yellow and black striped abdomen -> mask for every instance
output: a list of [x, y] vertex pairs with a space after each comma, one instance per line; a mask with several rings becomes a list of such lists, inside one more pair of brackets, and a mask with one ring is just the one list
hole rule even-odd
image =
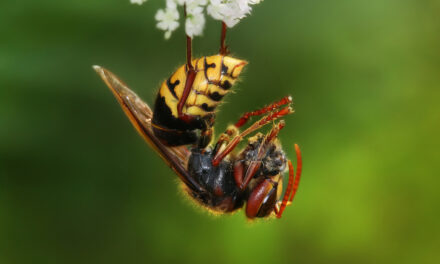
[[[197, 129], [206, 129], [212, 122], [206, 120], [214, 118], [216, 107], [220, 104], [223, 97], [228, 93], [240, 74], [247, 62], [227, 56], [218, 55], [199, 58], [192, 61], [196, 73], [194, 81], [188, 96], [182, 109], [182, 115], [194, 117], [190, 123], [181, 120], [178, 113], [178, 105], [184, 91], [187, 75], [186, 64], [182, 66], [168, 79], [162, 83], [156, 101], [153, 119], [153, 125], [163, 132], [157, 132], [163, 134], [165, 130], [181, 131], [181, 135], [190, 131]], [[192, 141], [192, 138], [184, 141]]]
[[[215, 107], [219, 104], [222, 98], [227, 94], [239, 75], [246, 62], [228, 56], [214, 55], [193, 60], [193, 64], [196, 72], [196, 76], [190, 93], [182, 110], [182, 113], [195, 116], [203, 116], [214, 111]], [[163, 82], [158, 95], [164, 97], [166, 104], [170, 109], [174, 117], [178, 118], [177, 107], [183, 92], [186, 80], [186, 65], [183, 65], [167, 80]]]

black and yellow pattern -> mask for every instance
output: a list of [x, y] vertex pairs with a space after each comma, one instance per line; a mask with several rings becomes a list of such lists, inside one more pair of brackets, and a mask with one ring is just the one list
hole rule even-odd
[[[207, 114], [212, 113], [223, 97], [227, 94], [241, 72], [243, 67], [247, 62], [230, 57], [217, 55], [192, 60], [196, 72], [196, 76], [190, 93], [183, 108], [182, 113], [190, 115], [203, 117]], [[186, 65], [183, 65], [167, 80], [163, 82], [159, 92], [159, 95], [165, 98], [166, 105], [170, 108], [172, 115], [177, 118], [178, 117], [177, 106], [182, 95], [186, 80]]]
[[[216, 108], [221, 102], [224, 96], [228, 93], [242, 71], [247, 62], [227, 56], [219, 55], [213, 55], [196, 59], [192, 61], [196, 74], [191, 90], [182, 109], [182, 114], [194, 117], [190, 123], [184, 121], [180, 119], [177, 108], [185, 87], [187, 75], [187, 66], [186, 64], [178, 68], [176, 72], [168, 79], [162, 83], [156, 100], [153, 119], [152, 122], [155, 129], [156, 136], [165, 140], [170, 145], [180, 145], [194, 143], [196, 136], [194, 130], [198, 129], [205, 130], [212, 126]], [[171, 134], [175, 137], [180, 135], [176, 142], [169, 142]]]

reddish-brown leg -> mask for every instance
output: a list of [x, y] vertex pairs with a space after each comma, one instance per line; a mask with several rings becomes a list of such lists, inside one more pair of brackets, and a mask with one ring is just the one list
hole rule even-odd
[[220, 55], [228, 55], [229, 53], [228, 46], [225, 45], [225, 41], [226, 37], [227, 27], [225, 23], [225, 22], [222, 21], [222, 26], [220, 42], [220, 49], [219, 51]]
[[216, 153], [212, 161], [213, 166], [217, 166], [230, 152], [234, 150], [234, 149], [243, 138], [256, 130], [257, 130], [270, 122], [279, 118], [285, 115], [292, 113], [294, 111], [289, 107], [285, 107], [285, 108], [266, 116], [262, 118], [258, 121], [253, 124], [241, 133], [233, 138], [228, 144], [223, 151]]
[[[182, 95], [179, 100], [177, 107], [178, 117], [184, 121], [189, 122], [192, 120], [192, 117], [188, 115], [183, 114], [182, 111], [191, 90], [196, 74], [196, 70], [195, 70], [193, 65], [192, 64], [192, 39], [187, 34], [186, 36], [186, 45], [187, 61], [187, 65], [186, 69], [187, 73], [186, 79], [185, 86], [183, 90]], [[185, 19], [187, 15], [186, 10], [186, 4], [184, 4], [184, 13]]]
[[237, 129], [233, 126], [229, 126], [226, 130], [226, 131], [221, 134], [215, 146], [213, 152], [215, 156], [216, 154], [224, 144], [227, 144], [234, 135], [238, 134], [238, 129]]
[[244, 176], [244, 166], [243, 161], [237, 161], [234, 165], [234, 179], [237, 186], [238, 187], [240, 187], [242, 185]]
[[247, 122], [250, 118], [252, 116], [262, 115], [268, 112], [278, 108], [283, 105], [288, 104], [292, 102], [292, 100], [290, 96], [286, 96], [280, 100], [269, 105], [264, 107], [264, 108], [254, 111], [245, 113], [240, 119], [237, 123], [232, 126], [228, 127], [228, 128], [220, 137], [215, 147], [213, 152], [214, 154], [215, 155], [221, 147], [225, 144], [229, 143], [233, 133], [236, 131]]
[[255, 116], [266, 114], [266, 113], [278, 108], [282, 106], [282, 105], [289, 104], [293, 101], [292, 100], [291, 96], [286, 96], [280, 100], [262, 108], [251, 112], [247, 112], [244, 114], [242, 116], [239, 120], [235, 125], [238, 128], [244, 125], [248, 121], [250, 117]]

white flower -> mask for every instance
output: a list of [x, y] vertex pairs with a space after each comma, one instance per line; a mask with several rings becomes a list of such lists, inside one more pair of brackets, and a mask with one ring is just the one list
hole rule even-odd
[[247, 4], [247, 1], [246, 3], [242, 3], [238, 2], [241, 0], [237, 0], [236, 2], [231, 2], [226, 5], [226, 7], [223, 12], [223, 20], [226, 24], [230, 28], [234, 26], [243, 18], [248, 14], [250, 13], [251, 9]]
[[177, 8], [176, 1], [174, 0], [166, 0], [166, 7], [168, 8], [175, 9]]
[[130, 0], [130, 3], [135, 4], [141, 5], [142, 4], [148, 0]]
[[203, 13], [204, 7], [207, 3], [207, 0], [186, 0], [186, 10], [187, 14], [190, 14]]
[[210, 0], [210, 4], [208, 6], [207, 11], [210, 16], [217, 20], [221, 20], [221, 21], [225, 22], [228, 27], [232, 27], [236, 25], [239, 21], [248, 15], [251, 11], [250, 5], [259, 3], [262, 0]]
[[223, 14], [226, 7], [222, 0], [211, 0], [210, 3], [207, 8], [207, 13], [212, 17], [217, 20], [223, 20], [224, 16]]
[[[242, 19], [251, 13], [251, 6], [261, 2], [264, 0], [166, 0], [166, 9], [159, 9], [155, 17], [158, 22], [157, 25], [158, 28], [165, 31], [165, 38], [169, 38], [174, 30], [176, 30], [179, 25], [179, 13], [176, 7], [185, 5], [187, 17], [185, 23], [185, 30], [187, 35], [191, 37], [198, 36], [202, 34], [205, 24], [205, 7], [208, 15], [217, 20], [223, 21], [230, 28], [234, 26]], [[148, 0], [130, 0], [131, 3], [137, 4], [141, 4]]]
[[249, 5], [249, 0], [237, 0], [234, 2], [236, 2], [238, 6], [241, 11], [246, 10], [248, 10], [250, 8]]
[[201, 11], [200, 13], [197, 13], [188, 15], [187, 20], [186, 18], [185, 28], [186, 34], [192, 38], [195, 36], [198, 36], [202, 34], [204, 27], [205, 23], [205, 19], [204, 15]]
[[158, 21], [157, 26], [160, 29], [166, 31], [165, 34], [165, 38], [168, 39], [171, 35], [172, 32], [178, 28], [179, 24], [178, 20], [179, 18], [179, 13], [176, 6], [175, 2], [172, 0], [168, 0], [167, 2], [167, 6], [165, 10], [161, 9], [159, 9], [154, 18]]
[[[188, 5], [187, 6], [195, 5], [199, 5], [203, 6], [207, 4], [208, 2], [208, 0], [185, 0], [187, 1], [183, 1], [184, 2]], [[177, 1], [181, 1], [182, 0], [175, 0]]]
[[198, 36], [202, 34], [204, 28], [205, 22], [205, 17], [203, 11], [204, 11], [204, 7], [207, 3], [207, 0], [186, 0], [186, 9], [187, 17], [185, 23], [185, 28], [186, 34], [192, 38], [195, 36]]

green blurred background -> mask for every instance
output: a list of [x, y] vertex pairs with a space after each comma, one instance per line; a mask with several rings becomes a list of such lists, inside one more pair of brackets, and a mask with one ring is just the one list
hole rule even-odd
[[[280, 137], [288, 154], [294, 156], [293, 145], [296, 141], [302, 147], [304, 163], [303, 179], [293, 207], [288, 208], [281, 220], [247, 222], [242, 211], [231, 216], [214, 217], [192, 205], [178, 190], [176, 176], [142, 140], [131, 126], [108, 89], [92, 69], [93, 64], [102, 65], [113, 71], [151, 104], [160, 83], [185, 61], [183, 32], [182, 27], [167, 42], [155, 27], [154, 14], [165, 1], [151, 0], [142, 6], [131, 5], [128, 0], [86, 1], [0, 1], [0, 263], [213, 263], [440, 263], [439, 201], [440, 69], [440, 0], [342, 0], [338, 1], [306, 0], [281, 1], [267, 0], [255, 7], [252, 15], [229, 32], [228, 42], [234, 55], [250, 62], [234, 95], [229, 96], [218, 117], [217, 132], [242, 114], [288, 94], [294, 97], [296, 113], [286, 118], [287, 124]], [[194, 52], [196, 56], [214, 54], [218, 50], [219, 24], [209, 19], [204, 37], [195, 39]]]

